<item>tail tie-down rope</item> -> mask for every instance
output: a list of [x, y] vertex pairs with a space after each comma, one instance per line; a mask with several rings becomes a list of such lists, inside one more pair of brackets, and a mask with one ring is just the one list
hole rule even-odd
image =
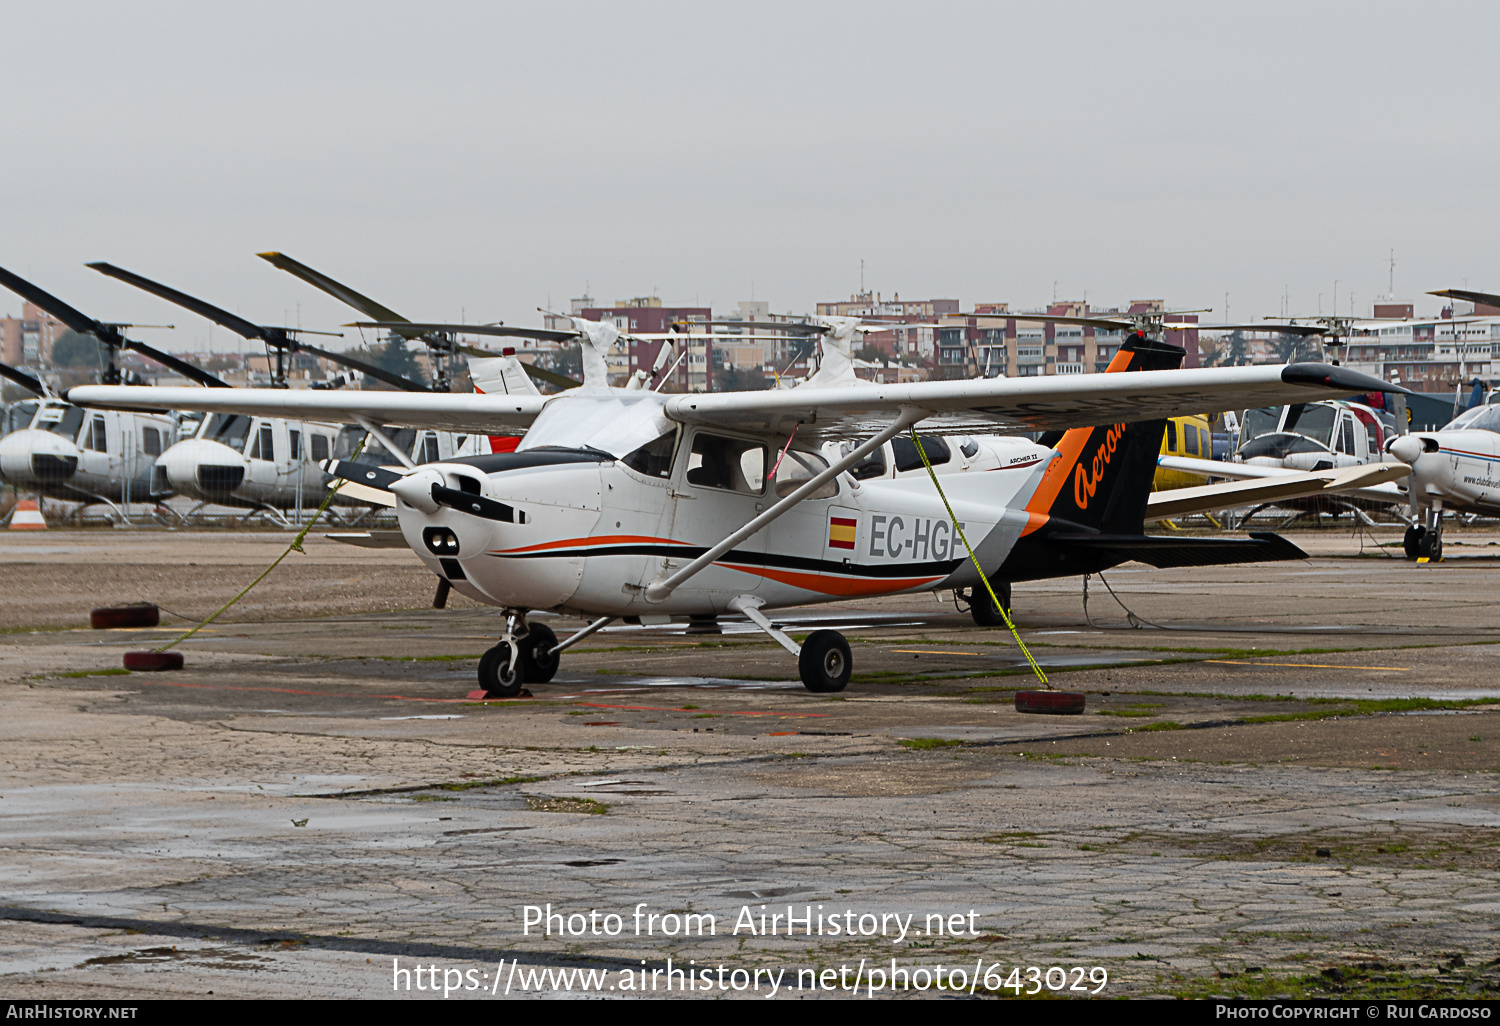
[[943, 503], [955, 530], [964, 545], [969, 557], [994, 605], [999, 611], [1006, 625], [1039, 681], [1045, 687], [1052, 688], [1047, 677], [1024, 643], [1008, 611], [1000, 601], [967, 539], [962, 527], [950, 505], [913, 425], [911, 432], [911, 438]]
[[[302, 542], [321, 517], [344, 482], [341, 478], [329, 491], [311, 519], [290, 544], [263, 572], [240, 592], [208, 617], [177, 638], [155, 651], [159, 653], [165, 652], [185, 641], [204, 627], [211, 623], [241, 599], [260, 583], [294, 550], [303, 551]], [[366, 440], [362, 440], [351, 455], [350, 462], [357, 460], [365, 445]]]

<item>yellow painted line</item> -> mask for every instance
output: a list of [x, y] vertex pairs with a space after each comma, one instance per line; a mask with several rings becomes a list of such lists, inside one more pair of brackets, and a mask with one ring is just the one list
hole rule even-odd
[[926, 654], [959, 655], [978, 656], [982, 653], [944, 650], [891, 650], [895, 653], [902, 654]]
[[1410, 671], [1411, 668], [1403, 667], [1375, 666], [1355, 666], [1332, 664], [1269, 663], [1226, 660], [1205, 660], [1205, 662], [1211, 663], [1268, 667], [1323, 668], [1332, 668], [1354, 670], [1375, 670]]

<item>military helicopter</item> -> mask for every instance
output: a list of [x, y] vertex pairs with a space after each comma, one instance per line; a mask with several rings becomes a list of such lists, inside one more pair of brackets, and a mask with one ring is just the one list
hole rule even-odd
[[[37, 395], [28, 423], [0, 438], [0, 473], [10, 485], [53, 498], [82, 504], [74, 513], [80, 516], [89, 505], [101, 504], [123, 522], [132, 503], [158, 503], [170, 494], [170, 486], [155, 462], [178, 438], [181, 419], [169, 413], [101, 411], [89, 413], [52, 395], [40, 379], [7, 366], [3, 376]], [[132, 325], [99, 322], [1, 267], [0, 284], [23, 296], [81, 334], [91, 334], [100, 341], [106, 364], [101, 377], [106, 384], [121, 384], [130, 374], [119, 366], [120, 352], [130, 349], [208, 387], [229, 387], [214, 375], [124, 335]]]

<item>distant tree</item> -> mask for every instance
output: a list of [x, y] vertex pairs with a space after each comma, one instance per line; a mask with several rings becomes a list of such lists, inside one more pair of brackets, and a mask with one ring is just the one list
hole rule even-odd
[[1271, 344], [1273, 350], [1281, 361], [1285, 363], [1293, 363], [1306, 359], [1308, 350], [1306, 339], [1302, 336], [1291, 334], [1278, 334]]
[[888, 352], [867, 340], [855, 354], [857, 358], [872, 363], [879, 363], [889, 367], [890, 357]]
[[81, 334], [69, 328], [53, 342], [51, 353], [51, 361], [54, 366], [74, 368], [83, 367], [96, 367], [100, 365], [102, 346], [92, 334]]
[[1233, 331], [1223, 346], [1223, 354], [1222, 365], [1229, 366], [1242, 366], [1249, 362], [1247, 341], [1242, 331]]
[[763, 390], [769, 387], [770, 382], [758, 368], [742, 368], [731, 366], [721, 370], [715, 374], [714, 383], [716, 391], [731, 392]]
[[538, 357], [535, 363], [540, 367], [571, 378], [581, 382], [583, 377], [582, 347], [580, 343], [574, 343], [569, 345], [561, 346]]
[[239, 361], [228, 355], [219, 354], [211, 356], [206, 362], [205, 369], [216, 374], [237, 369], [239, 365]]
[[[376, 344], [361, 356], [369, 362], [389, 372], [403, 376], [417, 382], [425, 382], [425, 378], [417, 361], [406, 340], [397, 336], [393, 336], [385, 342]], [[365, 387], [386, 387], [367, 377], [365, 381]]]

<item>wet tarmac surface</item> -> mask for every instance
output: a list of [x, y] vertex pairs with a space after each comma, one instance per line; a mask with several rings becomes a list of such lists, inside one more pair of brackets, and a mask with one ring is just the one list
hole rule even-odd
[[[472, 605], [424, 609], [430, 583], [402, 552], [320, 545], [256, 606], [185, 641], [186, 669], [175, 673], [123, 674], [121, 653], [163, 644], [177, 632], [79, 630], [90, 605], [136, 598], [119, 584], [159, 572], [193, 613], [230, 596], [276, 555], [262, 537], [62, 532], [0, 546], [0, 573], [25, 566], [23, 589], [59, 584], [33, 603], [12, 588], [0, 605], [0, 881], [0, 977], [9, 996], [387, 996], [395, 957], [494, 975], [502, 956], [526, 967], [621, 967], [689, 960], [734, 968], [824, 968], [894, 957], [904, 964], [1105, 966], [1111, 994], [1179, 993], [1224, 971], [1291, 975], [1365, 960], [1432, 974], [1454, 953], [1477, 965], [1500, 955], [1500, 721], [1495, 574], [1488, 535], [1467, 535], [1451, 561], [1422, 567], [1366, 553], [1348, 536], [1296, 536], [1309, 562], [1166, 572], [1129, 565], [1105, 576], [1140, 628], [1094, 578], [1085, 615], [1079, 579], [1016, 586], [1021, 634], [1055, 685], [1088, 693], [1083, 716], [1022, 716], [1011, 696], [1036, 682], [1008, 632], [979, 629], [949, 602], [921, 596], [774, 613], [791, 634], [838, 628], [853, 646], [855, 678], [838, 696], [805, 692], [788, 655], [747, 623], [726, 619], [716, 635], [675, 625], [610, 627], [567, 653], [557, 677], [525, 700], [472, 701], [477, 656], [494, 641], [496, 614]], [[906, 936], [768, 936], [730, 928], [761, 907], [869, 915], [974, 915], [975, 929]], [[543, 936], [524, 928], [527, 905], [623, 916], [621, 935]], [[630, 915], [644, 901], [647, 912], [715, 915], [714, 935], [635, 935]], [[328, 604], [302, 586], [318, 577], [363, 582]], [[579, 623], [549, 617], [560, 637]]]

